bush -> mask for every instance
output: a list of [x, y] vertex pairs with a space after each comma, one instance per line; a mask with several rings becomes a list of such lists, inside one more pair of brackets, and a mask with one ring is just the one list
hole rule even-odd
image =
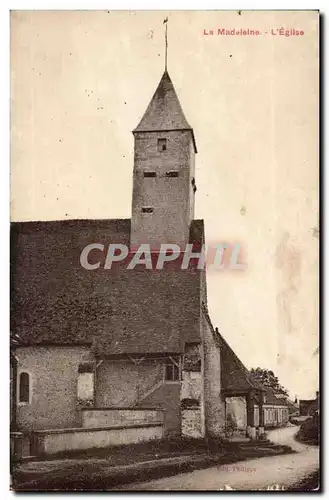
[[315, 416], [307, 420], [302, 424], [298, 433], [298, 438], [302, 441], [313, 444], [319, 444], [320, 434], [319, 416]]

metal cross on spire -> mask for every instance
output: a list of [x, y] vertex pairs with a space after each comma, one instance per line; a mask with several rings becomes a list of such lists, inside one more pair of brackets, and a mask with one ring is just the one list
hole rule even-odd
[[167, 63], [168, 47], [167, 30], [168, 21], [168, 17], [166, 17], [163, 22], [164, 25], [165, 23], [165, 71], [167, 71]]

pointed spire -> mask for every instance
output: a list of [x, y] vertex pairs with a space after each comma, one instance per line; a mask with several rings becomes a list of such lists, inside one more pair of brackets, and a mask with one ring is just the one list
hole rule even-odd
[[146, 111], [137, 128], [134, 130], [135, 132], [146, 131], [174, 130], [181, 129], [192, 129], [185, 117], [170, 77], [167, 71], [165, 71]]
[[165, 70], [157, 88], [140, 122], [133, 132], [167, 131], [178, 130], [190, 130], [192, 135], [195, 152], [197, 152], [196, 144], [193, 130], [187, 121], [184, 114], [172, 82], [167, 70], [167, 61], [168, 49], [167, 30], [168, 16], [162, 21], [165, 26]]

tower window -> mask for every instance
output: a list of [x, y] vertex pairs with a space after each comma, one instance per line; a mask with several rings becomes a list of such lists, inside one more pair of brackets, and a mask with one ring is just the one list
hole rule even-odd
[[28, 373], [24, 372], [22, 372], [19, 377], [19, 402], [22, 403], [29, 403], [30, 399], [30, 378]]
[[142, 213], [153, 213], [153, 207], [142, 207]]
[[166, 172], [166, 177], [173, 178], [177, 178], [179, 176], [179, 172], [177, 171], [170, 171]]
[[144, 178], [154, 178], [156, 177], [156, 173], [153, 171], [144, 171]]
[[158, 140], [158, 151], [163, 152], [161, 151], [166, 151], [167, 149], [167, 139], [165, 138], [161, 138], [159, 139]]
[[194, 193], [195, 193], [197, 189], [195, 181], [195, 180], [194, 176], [191, 181], [191, 182], [193, 189]]
[[180, 377], [179, 376], [179, 369], [177, 365], [171, 362], [165, 365], [165, 380], [168, 381], [179, 381]]

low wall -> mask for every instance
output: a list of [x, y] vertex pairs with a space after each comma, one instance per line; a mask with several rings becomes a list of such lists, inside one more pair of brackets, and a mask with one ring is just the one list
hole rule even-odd
[[81, 411], [82, 417], [82, 427], [87, 428], [121, 426], [128, 424], [146, 424], [163, 422], [163, 410], [156, 408], [144, 408], [98, 408], [84, 409]]
[[35, 431], [36, 441], [36, 454], [39, 456], [44, 454], [49, 455], [62, 452], [77, 450], [86, 450], [94, 448], [105, 448], [118, 445], [132, 444], [159, 439], [163, 438], [163, 422], [139, 425], [138, 424], [122, 426], [95, 428], [79, 428]]

